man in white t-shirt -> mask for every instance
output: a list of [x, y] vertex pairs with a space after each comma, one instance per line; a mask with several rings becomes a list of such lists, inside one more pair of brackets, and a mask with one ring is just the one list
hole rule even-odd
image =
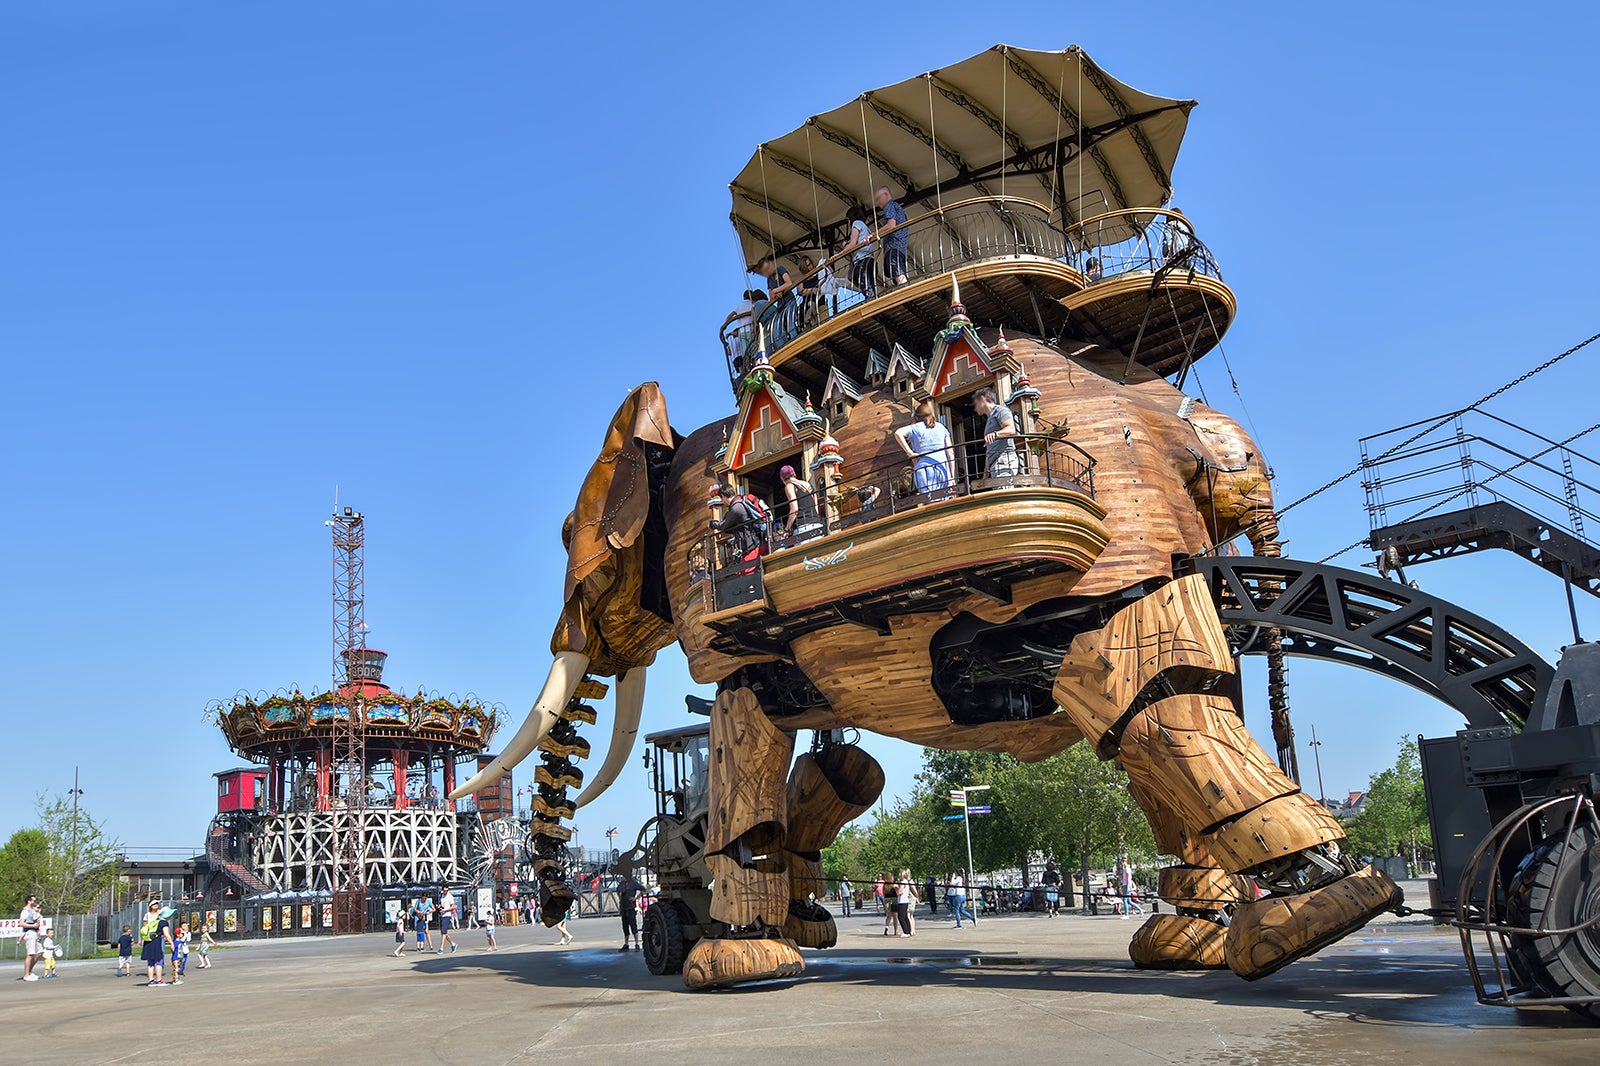
[[23, 981], [36, 981], [40, 978], [33, 971], [41, 953], [42, 914], [38, 908], [38, 898], [30, 894], [26, 899], [19, 916], [23, 931], [22, 938], [23, 942], [24, 970]]

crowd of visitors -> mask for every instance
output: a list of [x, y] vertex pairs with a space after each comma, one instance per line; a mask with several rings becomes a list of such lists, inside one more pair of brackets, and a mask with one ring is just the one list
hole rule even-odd
[[[861, 206], [852, 206], [847, 213], [846, 240], [820, 261], [808, 253], [798, 256], [798, 277], [774, 255], [764, 256], [748, 270], [763, 279], [767, 291], [746, 290], [723, 324], [730, 364], [741, 368], [751, 360], [760, 330], [763, 326], [770, 351], [780, 347], [800, 331], [816, 327], [836, 312], [839, 295], [846, 287], [868, 300], [878, 295], [879, 270], [888, 284], [895, 286], [908, 284], [910, 235], [906, 211], [885, 186], [875, 190], [876, 228], [872, 225], [874, 214]], [[848, 283], [841, 280], [837, 271], [848, 269]]]

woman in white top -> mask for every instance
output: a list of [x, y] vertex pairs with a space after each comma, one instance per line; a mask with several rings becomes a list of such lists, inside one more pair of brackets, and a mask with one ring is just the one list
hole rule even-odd
[[850, 226], [850, 239], [841, 250], [841, 254], [849, 253], [851, 257], [851, 286], [868, 299], [875, 297], [875, 265], [872, 242], [874, 238], [865, 213], [860, 207], [851, 207], [847, 216]]

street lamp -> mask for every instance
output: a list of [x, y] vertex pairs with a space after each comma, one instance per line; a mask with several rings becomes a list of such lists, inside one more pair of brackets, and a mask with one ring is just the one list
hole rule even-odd
[[1326, 798], [1320, 763], [1320, 750], [1321, 743], [1316, 736], [1315, 724], [1313, 722], [1312, 729], [1313, 738], [1310, 745], [1313, 749], [1319, 785], [1319, 801], [1326, 808]]
[[79, 798], [84, 792], [79, 786], [79, 768], [75, 766], [74, 773], [74, 786], [71, 791], [73, 799], [72, 830], [72, 870], [75, 875], [78, 867], [78, 820]]

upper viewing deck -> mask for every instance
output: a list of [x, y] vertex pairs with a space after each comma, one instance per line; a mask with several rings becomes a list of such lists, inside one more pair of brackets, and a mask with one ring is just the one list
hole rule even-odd
[[732, 218], [749, 272], [765, 276], [719, 331], [733, 380], [741, 377], [763, 335], [774, 370], [790, 389], [820, 389], [833, 366], [860, 372], [872, 351], [922, 347], [945, 320], [952, 274], [974, 321], [1056, 341], [1095, 343], [1165, 375], [1179, 373], [1214, 346], [1233, 318], [1237, 302], [1187, 217], [1169, 207], [1172, 169], [1194, 102], [1151, 96], [1112, 79], [1077, 47], [1046, 53], [1001, 45], [959, 63], [871, 92], [759, 147], [732, 184]]

